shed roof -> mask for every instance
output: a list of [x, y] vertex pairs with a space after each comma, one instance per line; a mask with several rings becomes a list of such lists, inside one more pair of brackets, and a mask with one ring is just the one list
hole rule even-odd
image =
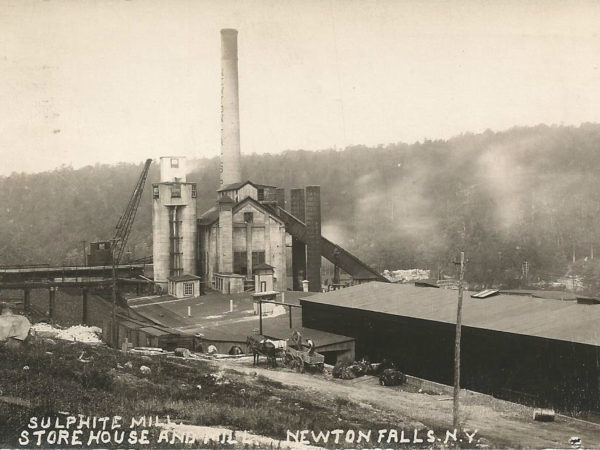
[[219, 218], [219, 209], [215, 206], [214, 206], [202, 213], [198, 219], [198, 223], [201, 225], [207, 225], [211, 224]]
[[190, 274], [183, 274], [181, 275], [174, 276], [168, 277], [169, 282], [170, 281], [178, 282], [187, 281], [194, 281], [202, 279], [198, 276]]
[[218, 204], [224, 204], [235, 203], [233, 199], [227, 195], [224, 195], [220, 197], [219, 198], [217, 201]]
[[262, 292], [258, 292], [252, 293], [252, 297], [254, 298], [271, 296], [275, 296], [281, 292], [277, 291], [260, 291]]
[[[315, 343], [317, 351], [324, 346], [341, 343], [354, 341], [354, 338], [331, 333], [324, 331], [302, 327], [302, 321], [301, 314], [294, 312], [292, 317], [293, 329], [289, 329], [289, 318], [287, 314], [276, 316], [267, 316], [263, 318], [263, 334], [278, 339], [285, 339], [289, 338], [294, 330], [299, 331], [304, 339], [312, 339]], [[255, 330], [259, 328], [259, 321], [257, 316], [253, 316], [250, 320], [240, 321], [223, 324], [210, 324], [202, 328], [201, 332], [206, 340], [215, 340], [239, 342], [246, 342], [247, 336], [253, 334]]]
[[144, 327], [140, 329], [142, 331], [150, 335], [155, 336], [163, 336], [168, 334], [170, 334], [166, 332], [154, 327], [148, 326], [149, 327]]
[[[483, 299], [471, 298], [471, 292], [465, 292], [463, 300], [463, 326], [572, 342], [600, 346], [600, 305], [590, 304], [579, 304], [574, 301], [569, 301], [539, 298], [530, 296], [506, 295], [502, 294]], [[456, 323], [457, 291], [453, 290], [427, 288], [406, 284], [397, 284], [377, 282], [371, 282], [339, 290], [317, 294], [299, 299], [304, 304], [315, 303], [407, 317], [443, 323], [452, 324]]]

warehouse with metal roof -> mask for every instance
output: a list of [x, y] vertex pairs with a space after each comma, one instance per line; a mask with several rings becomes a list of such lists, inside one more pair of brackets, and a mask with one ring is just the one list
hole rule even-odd
[[[573, 410], [600, 410], [600, 305], [588, 298], [577, 299], [573, 296], [546, 298], [528, 293], [517, 295], [492, 291], [481, 298], [472, 297], [473, 292], [464, 293], [461, 358], [463, 387], [530, 404]], [[407, 373], [442, 383], [452, 384], [457, 291], [412, 285], [372, 282], [301, 299], [303, 326], [356, 338], [356, 357], [368, 356], [373, 361], [392, 359]]]

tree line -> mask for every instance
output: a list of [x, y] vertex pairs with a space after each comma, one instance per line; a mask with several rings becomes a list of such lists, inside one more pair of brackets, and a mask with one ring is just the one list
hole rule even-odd
[[[462, 134], [447, 140], [428, 140], [411, 144], [398, 143], [371, 147], [358, 145], [339, 150], [306, 151], [291, 150], [276, 154], [242, 155], [244, 178], [289, 189], [319, 183], [322, 197], [323, 234], [378, 269], [430, 268], [433, 275], [451, 276], [456, 272], [452, 261], [462, 248], [469, 259], [467, 280], [482, 286], [508, 286], [556, 280], [565, 275], [582, 275], [591, 290], [599, 286], [600, 228], [600, 124], [584, 124], [578, 127], [554, 126], [516, 127], [505, 131]], [[0, 210], [0, 264], [75, 264], [83, 262], [83, 243], [112, 237], [117, 220], [124, 209], [143, 165], [139, 164], [99, 164], [76, 169], [67, 166], [36, 174], [13, 173], [0, 179], [3, 201]], [[158, 181], [158, 165], [153, 163], [127, 249], [130, 260], [151, 255], [151, 183]], [[198, 211], [203, 211], [215, 203], [218, 180], [218, 158], [191, 159], [188, 180], [198, 182]]]

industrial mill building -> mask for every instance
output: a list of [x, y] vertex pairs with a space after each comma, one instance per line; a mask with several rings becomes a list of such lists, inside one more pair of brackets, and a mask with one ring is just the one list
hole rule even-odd
[[[274, 186], [258, 184], [242, 179], [241, 167], [237, 37], [237, 30], [225, 29], [221, 31], [221, 78], [222, 84], [220, 185], [216, 195], [216, 205], [198, 215], [196, 209], [197, 184], [186, 181], [185, 157], [161, 157], [161, 181], [153, 185], [153, 240], [154, 281], [166, 291], [170, 280], [176, 277], [195, 275], [200, 276], [204, 284], [223, 293], [239, 293], [248, 290], [260, 290], [261, 286], [254, 286], [254, 266], [266, 264], [272, 267], [272, 287], [279, 291], [300, 290], [305, 279], [311, 292], [321, 291], [321, 257], [325, 257], [337, 267], [351, 275], [355, 283], [386, 279], [354, 256], [321, 235], [320, 186], [312, 186], [291, 190], [290, 210], [286, 209], [284, 190]], [[288, 287], [288, 241], [291, 245], [292, 285]]]
[[[465, 388], [542, 407], [550, 406], [573, 411], [600, 411], [600, 301], [586, 298], [566, 300], [519, 295], [498, 294], [483, 298], [475, 298], [465, 291], [461, 348], [461, 385]], [[368, 356], [374, 361], [393, 360], [408, 374], [450, 385], [453, 381], [453, 368], [457, 291], [412, 285], [375, 282], [326, 293], [321, 293], [299, 299], [303, 309], [302, 326], [355, 338], [357, 358]]]

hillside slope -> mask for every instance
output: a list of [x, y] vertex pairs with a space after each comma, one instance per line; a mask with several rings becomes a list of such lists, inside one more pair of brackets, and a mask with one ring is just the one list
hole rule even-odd
[[[67, 417], [99, 418], [120, 416], [120, 427], [114, 429], [98, 422], [83, 426], [83, 433], [79, 437], [85, 443], [95, 434], [110, 429], [111, 442], [92, 442], [91, 448], [108, 447], [122, 448], [114, 434], [124, 432], [127, 439], [136, 431], [148, 430], [148, 445], [138, 441], [133, 447], [166, 448], [159, 443], [161, 428], [155, 423], [167, 421], [205, 427], [217, 427], [246, 432], [275, 439], [274, 448], [286, 448], [285, 442], [288, 430], [363, 430], [389, 428], [425, 429], [424, 425], [398, 414], [372, 407], [366, 407], [333, 394], [313, 395], [302, 389], [252, 373], [246, 375], [210, 362], [158, 356], [151, 357], [122, 353], [106, 347], [31, 338], [22, 348], [11, 348], [0, 344], [0, 387], [0, 448], [39, 447], [36, 440], [41, 438], [41, 447], [47, 448], [53, 444], [50, 432], [66, 426]], [[210, 442], [193, 447], [216, 448], [244, 447], [220, 442]], [[190, 448], [185, 443], [169, 441], [169, 448]], [[143, 425], [128, 426], [143, 417], [148, 418]], [[71, 423], [70, 436], [80, 421]], [[57, 447], [72, 447], [70, 442], [61, 444]], [[43, 431], [40, 437], [33, 431]]]
[[[565, 274], [568, 262], [592, 255], [600, 240], [600, 180], [596, 175], [600, 169], [600, 125], [586, 124], [579, 127], [540, 126], [463, 135], [444, 141], [428, 141], [412, 144], [393, 144], [374, 148], [354, 146], [341, 151], [287, 151], [281, 154], [247, 155], [243, 157], [244, 178], [290, 188], [320, 183], [322, 195], [323, 234], [380, 270], [418, 267], [455, 273], [451, 262], [459, 247], [467, 251], [471, 262], [466, 278], [486, 284], [510, 281], [520, 276], [523, 262], [528, 261], [531, 277], [550, 278]], [[82, 242], [111, 237], [117, 220], [126, 203], [141, 168], [141, 163], [91, 166], [75, 170], [68, 167], [37, 174], [16, 174], [0, 178], [3, 205], [0, 209], [0, 264], [49, 263], [77, 263], [83, 261]], [[190, 161], [192, 169], [188, 179], [198, 182], [198, 205], [200, 212], [213, 204], [218, 177], [218, 160], [213, 158]], [[151, 254], [151, 208], [150, 189], [145, 189], [129, 246], [131, 259]], [[157, 181], [158, 168], [154, 164], [147, 182]]]

